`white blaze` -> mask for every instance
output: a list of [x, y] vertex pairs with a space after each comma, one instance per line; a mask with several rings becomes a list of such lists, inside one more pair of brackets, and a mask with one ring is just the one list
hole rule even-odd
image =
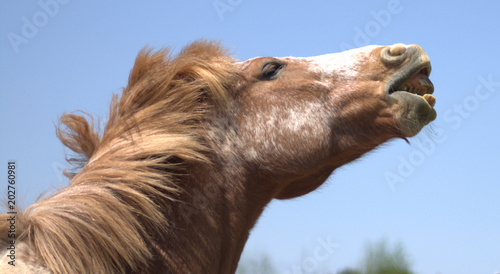
[[354, 49], [338, 53], [327, 54], [313, 57], [297, 58], [310, 62], [310, 69], [322, 75], [322, 77], [326, 77], [337, 76], [346, 79], [353, 79], [358, 75], [360, 61], [368, 57], [369, 53], [375, 48], [380, 46], [367, 46], [360, 48]]

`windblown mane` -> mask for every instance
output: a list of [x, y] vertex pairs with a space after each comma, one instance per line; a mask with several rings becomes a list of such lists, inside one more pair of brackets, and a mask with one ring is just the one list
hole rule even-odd
[[186, 165], [195, 162], [211, 163], [206, 155], [207, 148], [200, 124], [210, 112], [224, 110], [231, 94], [229, 87], [233, 85], [237, 75], [233, 61], [219, 45], [201, 41], [192, 44], [183, 50], [174, 59], [166, 49], [155, 52], [144, 48], [139, 54], [120, 99], [115, 95], [112, 100], [109, 117], [102, 136], [94, 130], [94, 121], [78, 115], [68, 114], [62, 116], [58, 136], [64, 144], [79, 155], [67, 160], [81, 170], [77, 173], [68, 174], [72, 179], [70, 185], [52, 196], [37, 202], [19, 216], [23, 229], [20, 239], [27, 243], [48, 269], [55, 273], [88, 273], [139, 272], [147, 270], [156, 242], [163, 237], [162, 233], [169, 225], [163, 213], [182, 190], [177, 178], [186, 172]]

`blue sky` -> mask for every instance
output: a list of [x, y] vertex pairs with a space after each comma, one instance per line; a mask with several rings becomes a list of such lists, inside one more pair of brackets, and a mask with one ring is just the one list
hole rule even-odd
[[[371, 44], [390, 45], [398, 42], [420, 44], [431, 58], [438, 116], [430, 129], [410, 140], [410, 145], [401, 140], [393, 140], [354, 163], [337, 170], [319, 190], [298, 199], [271, 202], [253, 231], [245, 249], [245, 257], [267, 252], [283, 274], [305, 263], [309, 270], [337, 270], [357, 264], [366, 244], [386, 237], [391, 243], [401, 242], [409, 253], [417, 273], [493, 273], [500, 270], [500, 179], [499, 175], [500, 95], [500, 1], [414, 1], [409, 0], [359, 1], [258, 1], [240, 0], [156, 1], [148, 5], [133, 1], [42, 1], [1, 1], [0, 6], [0, 165], [0, 178], [6, 178], [7, 160], [17, 160], [19, 173], [17, 200], [29, 206], [42, 192], [68, 184], [60, 174], [65, 165], [63, 147], [55, 136], [55, 126], [61, 114], [79, 109], [106, 118], [111, 95], [120, 92], [126, 81], [137, 52], [146, 45], [157, 47], [170, 46], [177, 50], [188, 43], [200, 38], [221, 40], [241, 61], [256, 56], [313, 56]], [[322, 257], [317, 255], [327, 242], [332, 248], [321, 250]], [[6, 190], [6, 179], [0, 179], [1, 186]]]

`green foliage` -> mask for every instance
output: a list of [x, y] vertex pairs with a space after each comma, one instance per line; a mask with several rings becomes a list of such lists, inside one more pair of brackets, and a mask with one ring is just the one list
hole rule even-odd
[[[383, 240], [367, 245], [364, 255], [357, 268], [347, 268], [336, 273], [339, 274], [411, 274], [415, 273], [411, 269], [411, 264], [405, 251], [402, 244], [399, 243], [391, 247], [384, 238]], [[278, 273], [271, 260], [268, 254], [263, 253], [257, 256], [249, 257], [243, 257], [238, 266], [236, 273], [239, 274], [252, 274], [256, 273], [263, 274], [269, 274]], [[330, 273], [325, 269], [317, 271], [313, 273]]]
[[237, 269], [236, 274], [252, 274], [256, 273], [269, 274], [278, 273], [274, 267], [268, 254], [262, 253], [259, 258], [242, 258], [239, 264]]
[[386, 240], [382, 240], [376, 243], [368, 245], [363, 258], [360, 263], [359, 270], [350, 268], [338, 272], [338, 274], [411, 274], [415, 273], [411, 269], [410, 263], [402, 245], [400, 244], [395, 245], [393, 248], [389, 247]]
[[414, 273], [410, 270], [410, 263], [407, 258], [407, 256], [402, 245], [398, 243], [392, 250], [388, 245], [386, 240], [382, 240], [374, 244], [369, 245], [365, 254], [364, 261], [362, 265], [363, 272], [367, 274], [410, 274]]
[[358, 270], [350, 268], [347, 268], [339, 272], [337, 273], [339, 274], [362, 274], [362, 272]]

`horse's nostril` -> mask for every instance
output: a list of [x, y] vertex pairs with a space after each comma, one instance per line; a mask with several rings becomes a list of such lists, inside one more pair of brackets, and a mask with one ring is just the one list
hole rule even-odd
[[409, 54], [409, 49], [411, 52], [411, 47], [405, 45], [400, 43], [389, 46], [385, 46], [381, 52], [382, 61], [387, 64], [391, 64], [394, 65], [402, 63], [402, 62], [408, 58]]
[[394, 45], [390, 47], [389, 52], [390, 55], [393, 56], [398, 56], [403, 55], [406, 51], [406, 46], [403, 44], [397, 43], [399, 44], [394, 44]]

